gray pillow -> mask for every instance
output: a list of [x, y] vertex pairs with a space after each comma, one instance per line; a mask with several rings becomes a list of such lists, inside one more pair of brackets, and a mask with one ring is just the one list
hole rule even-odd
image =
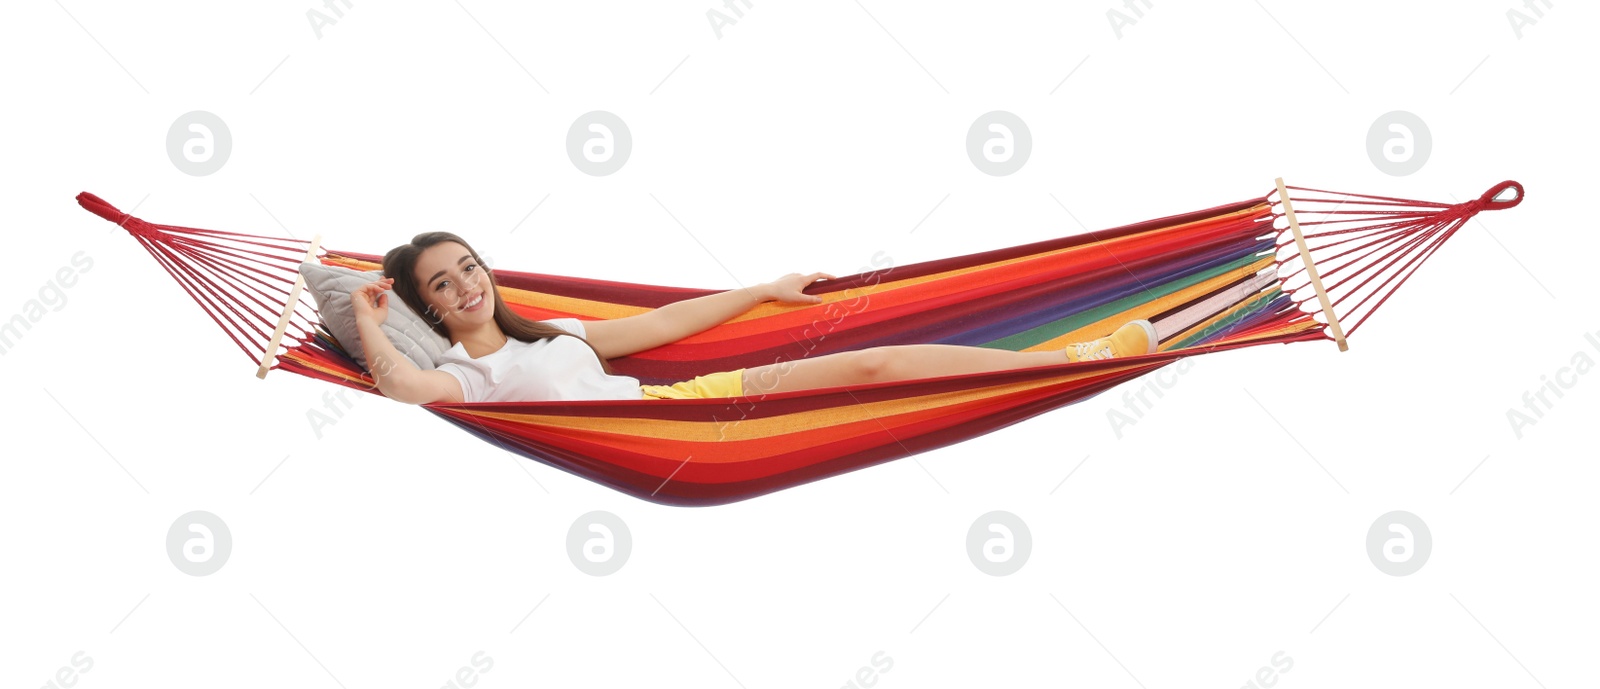
[[[345, 350], [365, 370], [370, 371], [358, 332], [351, 302], [351, 292], [384, 276], [380, 270], [360, 271], [313, 261], [301, 262], [299, 270], [314, 298], [323, 324]], [[452, 346], [450, 341], [433, 330], [425, 320], [413, 311], [391, 290], [387, 290], [390, 296], [387, 301], [389, 312], [380, 328], [401, 354], [422, 370], [434, 370], [444, 352]]]

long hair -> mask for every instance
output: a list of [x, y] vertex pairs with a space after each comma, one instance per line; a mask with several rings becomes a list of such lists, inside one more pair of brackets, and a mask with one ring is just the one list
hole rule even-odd
[[417, 260], [421, 252], [430, 247], [445, 242], [456, 242], [466, 248], [489, 282], [486, 292], [493, 296], [493, 320], [505, 335], [529, 343], [552, 337], [564, 335], [574, 337], [585, 343], [595, 354], [606, 374], [614, 374], [612, 367], [586, 339], [555, 326], [531, 320], [510, 310], [503, 300], [493, 276], [493, 272], [466, 241], [451, 232], [435, 231], [416, 235], [409, 243], [394, 248], [385, 255], [383, 261], [384, 277], [393, 278], [393, 290], [408, 307], [428, 321], [433, 330], [449, 340], [450, 334], [443, 322], [443, 315], [434, 313], [424, 302], [414, 273]]

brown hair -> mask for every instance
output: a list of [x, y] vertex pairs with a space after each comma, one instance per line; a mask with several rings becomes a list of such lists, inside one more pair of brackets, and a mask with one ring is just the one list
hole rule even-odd
[[385, 277], [393, 278], [393, 290], [408, 307], [428, 321], [433, 330], [449, 340], [450, 334], [443, 321], [423, 300], [414, 274], [418, 256], [427, 248], [445, 242], [455, 242], [464, 246], [480, 267], [484, 269], [491, 288], [487, 290], [493, 297], [493, 319], [502, 332], [509, 337], [525, 342], [532, 342], [561, 335], [572, 336], [584, 342], [595, 354], [606, 374], [615, 374], [610, 365], [586, 339], [553, 325], [531, 320], [509, 309], [503, 300], [492, 271], [467, 242], [452, 232], [434, 231], [416, 235], [409, 243], [396, 247], [385, 254], [382, 264]]

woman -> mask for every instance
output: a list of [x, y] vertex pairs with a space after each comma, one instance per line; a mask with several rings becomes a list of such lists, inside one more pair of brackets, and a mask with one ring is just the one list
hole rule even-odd
[[[507, 308], [477, 253], [461, 238], [449, 232], [427, 232], [385, 254], [383, 262], [386, 277], [352, 292], [353, 309], [369, 366], [383, 395], [404, 403], [730, 397], [975, 372], [996, 371], [1155, 352], [1157, 336], [1148, 320], [1126, 323], [1109, 337], [1052, 351], [1020, 352], [964, 345], [915, 344], [872, 347], [704, 375], [669, 386], [640, 384], [636, 377], [616, 375], [606, 360], [666, 345], [718, 325], [764, 301], [819, 303], [821, 299], [800, 291], [815, 280], [835, 278], [827, 273], [789, 274], [769, 283], [675, 302], [641, 314], [617, 319], [582, 321], [571, 317], [532, 322]], [[387, 315], [389, 289], [453, 344], [436, 370], [424, 371], [401, 356], [379, 327]]]

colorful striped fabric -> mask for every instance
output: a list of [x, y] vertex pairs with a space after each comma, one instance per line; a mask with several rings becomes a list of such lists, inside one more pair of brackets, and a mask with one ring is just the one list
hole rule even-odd
[[[725, 323], [672, 344], [609, 361], [617, 373], [664, 385], [708, 373], [884, 345], [939, 342], [1021, 351], [1054, 350], [1105, 335], [1129, 320], [1143, 318], [1154, 322], [1162, 342], [1156, 354], [1021, 369], [718, 399], [554, 401], [422, 405], [430, 412], [499, 447], [653, 502], [689, 506], [733, 502], [964, 441], [1089, 397], [1187, 356], [1263, 344], [1330, 339], [1313, 295], [1289, 283], [1302, 261], [1270, 195], [1105, 230], [907, 265], [875, 265], [874, 270], [811, 285], [805, 292], [823, 297], [822, 304], [764, 303]], [[714, 291], [495, 269], [504, 302], [527, 318], [609, 319], [627, 316]], [[366, 375], [312, 317], [303, 334], [290, 333], [274, 367], [379, 395]], [[163, 235], [206, 233], [207, 241], [268, 238], [143, 223], [91, 196], [79, 202], [109, 220], [124, 222], [146, 244], [161, 244]], [[366, 270], [380, 268], [381, 255], [329, 250], [317, 257], [326, 264]], [[1408, 202], [1426, 207], [1426, 221], [1458, 225], [1471, 215], [1460, 205]], [[1380, 233], [1398, 225], [1396, 217], [1381, 208], [1362, 225]], [[1428, 229], [1407, 215], [1403, 241]]]

